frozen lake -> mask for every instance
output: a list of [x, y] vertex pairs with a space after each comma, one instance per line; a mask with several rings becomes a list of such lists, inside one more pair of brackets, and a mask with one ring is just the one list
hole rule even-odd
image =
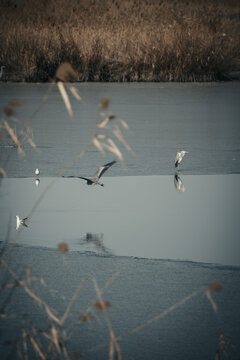
[[[127, 175], [172, 175], [174, 171], [173, 161], [177, 151], [184, 149], [189, 150], [189, 156], [185, 158], [184, 174], [218, 174], [239, 173], [240, 165], [240, 146], [239, 142], [240, 126], [240, 107], [239, 103], [240, 83], [184, 84], [141, 83], [137, 84], [76, 84], [77, 89], [86, 103], [80, 103], [70, 96], [75, 120], [70, 119], [56, 87], [46, 103], [33, 120], [32, 125], [34, 136], [34, 140], [40, 151], [34, 151], [27, 143], [25, 147], [27, 155], [21, 162], [17, 155], [12, 154], [12, 149], [1, 144], [1, 160], [7, 159], [10, 151], [12, 159], [5, 166], [9, 177], [32, 177], [37, 166], [41, 169], [41, 175], [45, 177], [57, 176], [58, 172], [70, 164], [88, 142], [99, 116], [99, 104], [102, 98], [109, 97], [111, 102], [109, 108], [113, 114], [125, 120], [128, 124], [131, 131], [124, 136], [135, 152], [135, 156], [123, 151], [128, 170], [117, 168], [108, 176]], [[0, 111], [13, 98], [19, 98], [25, 102], [25, 106], [17, 109], [18, 118], [24, 120], [28, 118], [38, 106], [47, 89], [47, 84], [0, 84]], [[82, 174], [89, 175], [105, 161], [112, 160], [112, 155], [103, 158], [96, 148], [92, 147], [86, 156], [72, 169], [71, 174], [78, 176]]]
[[32, 216], [27, 222], [29, 228], [23, 228], [19, 234], [15, 231], [16, 224], [15, 215], [19, 215], [21, 219], [26, 217], [41, 193], [51, 182], [52, 178], [42, 178], [37, 188], [35, 184], [35, 178], [15, 178], [3, 180], [1, 190], [0, 216], [2, 224], [0, 231], [1, 238], [5, 237], [11, 223], [11, 237], [19, 244], [32, 246], [56, 248], [60, 242], [67, 242], [71, 251], [88, 252], [104, 255], [129, 256], [143, 258], [184, 260], [236, 266], [240, 266], [240, 247], [239, 240], [240, 226], [239, 222], [240, 204], [240, 195], [238, 190], [240, 183], [240, 174], [230, 175], [180, 175], [185, 191], [180, 193], [175, 187], [174, 176], [140, 176], [102, 177], [105, 186], [87, 186], [84, 181], [78, 179], [60, 178], [56, 184], [50, 189]]
[[[19, 157], [9, 138], [0, 138], [0, 166], [6, 170], [8, 178], [2, 179], [0, 189], [0, 233], [2, 257], [1, 287], [1, 322], [4, 333], [0, 339], [0, 358], [37, 358], [41, 357], [76, 358], [82, 353], [86, 359], [109, 358], [109, 329], [106, 324], [106, 317], [93, 306], [97, 296], [94, 279], [104, 291], [103, 298], [112, 304], [107, 310], [124, 359], [214, 359], [217, 350], [223, 356], [222, 345], [224, 344], [231, 359], [238, 359], [240, 351], [240, 315], [239, 304], [240, 263], [239, 226], [240, 198], [239, 190], [240, 180], [240, 106], [239, 102], [240, 84], [233, 82], [204, 84], [88, 84], [75, 84], [85, 103], [79, 103], [71, 97], [74, 118], [70, 119], [56, 87], [45, 104], [36, 115], [31, 124], [38, 151], [25, 144], [26, 157]], [[131, 129], [123, 135], [134, 151], [135, 156], [122, 149], [126, 168], [118, 162], [107, 171], [101, 179], [105, 186], [87, 186], [83, 180], [76, 178], [59, 178], [47, 192], [36, 207], [38, 200], [58, 173], [70, 164], [88, 143], [99, 117], [99, 103], [103, 97], [110, 97], [110, 112], [125, 120]], [[48, 84], [0, 84], [0, 111], [13, 98], [22, 99], [26, 105], [17, 109], [17, 119], [27, 120], [39, 104], [47, 89]], [[116, 159], [110, 152], [104, 156], [92, 145], [82, 159], [67, 172], [66, 176], [92, 176], [101, 165]], [[212, 295], [217, 307], [217, 313], [202, 288], [213, 282], [221, 283], [222, 291]], [[61, 345], [67, 345], [67, 355], [50, 345], [52, 334], [50, 324], [57, 327]], [[58, 318], [71, 305], [66, 322], [62, 327], [50, 316], [44, 304], [48, 304]], [[177, 150], [189, 150], [177, 174], [174, 167], [174, 158]], [[28, 217], [27, 226], [16, 229], [16, 215]], [[57, 248], [59, 243], [67, 243], [69, 251], [63, 254]], [[36, 187], [34, 172], [37, 166], [40, 170], [39, 183]], [[80, 321], [89, 308], [92, 321]], [[26, 289], [30, 290], [42, 300], [41, 307]], [[83, 278], [85, 283], [78, 295], [74, 295]], [[27, 351], [23, 334], [28, 333]], [[14, 280], [17, 287], [6, 286]]]

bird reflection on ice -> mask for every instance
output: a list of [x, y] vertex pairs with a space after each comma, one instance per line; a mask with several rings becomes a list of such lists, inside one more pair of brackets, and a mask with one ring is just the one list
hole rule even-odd
[[106, 247], [103, 242], [103, 234], [101, 234], [85, 233], [87, 234], [82, 237], [81, 236], [80, 243], [81, 245], [92, 244], [97, 252], [100, 253], [108, 255], [112, 255], [113, 254], [111, 250]]
[[176, 189], [181, 192], [185, 192], [185, 188], [183, 184], [182, 180], [178, 174], [179, 173], [175, 173], [174, 178], [174, 184]]

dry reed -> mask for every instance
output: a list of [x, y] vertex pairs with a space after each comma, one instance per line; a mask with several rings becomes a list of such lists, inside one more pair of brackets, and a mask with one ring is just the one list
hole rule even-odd
[[47, 81], [54, 77], [55, 72], [61, 62], [71, 62], [78, 74], [78, 81], [206, 81], [226, 78], [229, 71], [239, 70], [239, 32], [240, 26], [239, 5], [236, 0], [198, 1], [152, 0], [151, 2], [144, 0], [127, 1], [109, 0], [104, 1], [96, 0], [81, 2], [74, 0], [66, 2], [62, 0], [44, 2], [24, 0], [18, 5], [6, 0], [1, 2], [0, 27], [0, 64], [5, 65], [2, 81]]

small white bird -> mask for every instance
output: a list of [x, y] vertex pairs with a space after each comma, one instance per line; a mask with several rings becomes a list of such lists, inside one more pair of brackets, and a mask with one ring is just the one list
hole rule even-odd
[[40, 183], [40, 179], [38, 178], [36, 178], [35, 181], [35, 185], [38, 187]]
[[177, 173], [175, 173], [174, 178], [174, 184], [176, 189], [181, 192], [185, 192], [185, 188], [181, 179]]
[[16, 217], [16, 230], [18, 230], [20, 226], [23, 226], [28, 227], [27, 223], [26, 225], [26, 220], [29, 218], [27, 217], [23, 219], [20, 219], [18, 215]]
[[40, 173], [39, 169], [37, 168], [36, 167], [35, 174], [37, 177]]
[[177, 152], [175, 159], [175, 167], [178, 167], [179, 169], [179, 165], [181, 162], [186, 153], [188, 153], [188, 151], [183, 150], [179, 152]]

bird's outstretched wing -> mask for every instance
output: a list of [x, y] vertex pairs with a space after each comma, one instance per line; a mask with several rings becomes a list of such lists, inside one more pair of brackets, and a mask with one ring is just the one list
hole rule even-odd
[[25, 221], [29, 218], [27, 217], [21, 220], [21, 224], [26, 227], [28, 227], [28, 226]]
[[116, 160], [113, 161], [104, 165], [99, 168], [94, 176], [94, 178], [99, 178], [103, 175], [106, 170], [114, 164], [116, 163]]
[[82, 179], [86, 181], [87, 181], [88, 184], [92, 183], [91, 184], [95, 182], [90, 179], [85, 177], [78, 177], [76, 178]]
[[87, 181], [88, 184], [92, 184], [95, 182], [90, 179], [85, 177], [81, 177], [80, 175], [80, 177], [76, 176], [63, 176], [61, 177], [67, 178], [71, 178], [82, 179], [86, 181]]

